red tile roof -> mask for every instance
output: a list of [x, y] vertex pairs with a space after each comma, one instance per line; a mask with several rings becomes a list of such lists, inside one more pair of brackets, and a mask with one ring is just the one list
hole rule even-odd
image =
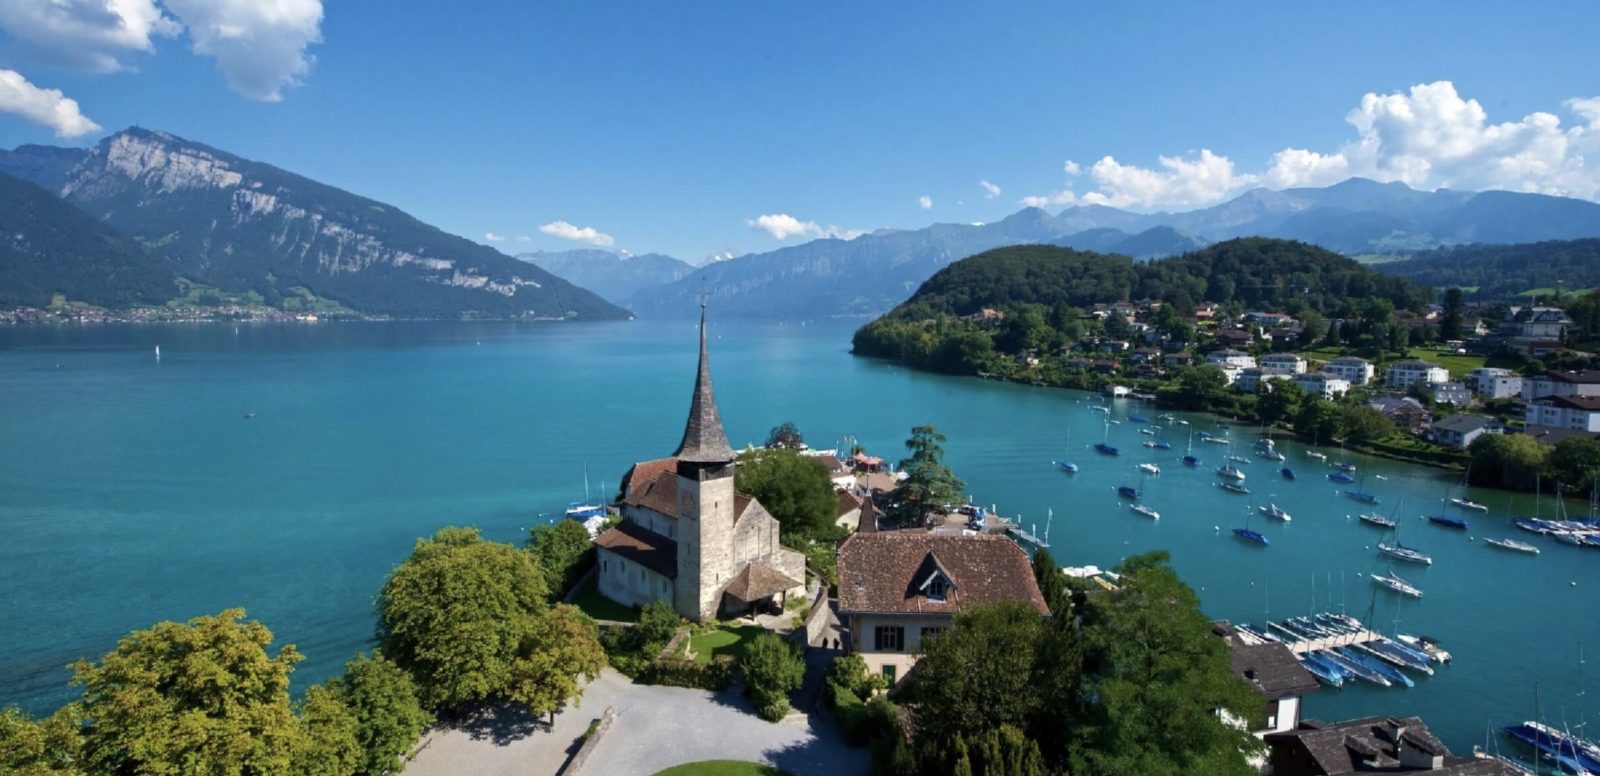
[[633, 486], [650, 481], [663, 472], [675, 472], [677, 459], [673, 457], [635, 463], [624, 476], [620, 486], [622, 493], [626, 494]]
[[[854, 533], [841, 544], [837, 554], [840, 612], [931, 613], [953, 613], [973, 606], [1019, 600], [1033, 606], [1044, 616], [1050, 613], [1035, 581], [1029, 559], [1020, 547], [1004, 536], [939, 535], [921, 531], [898, 531], [879, 533]], [[921, 593], [925, 568], [942, 570], [954, 584], [945, 602], [932, 601]]]
[[[625, 505], [642, 507], [670, 517], [677, 516], [677, 492], [678, 476], [674, 470], [658, 471], [648, 479], [641, 479], [637, 473], [633, 473], [633, 482], [621, 502]], [[638, 470], [641, 465], [636, 465], [634, 470]]]
[[846, 490], [842, 490], [837, 493], [837, 500], [836, 517], [843, 517], [849, 513], [861, 509], [863, 502], [861, 498]]
[[632, 522], [623, 521], [595, 538], [596, 545], [668, 578], [677, 578], [677, 557], [675, 541], [654, 533]]

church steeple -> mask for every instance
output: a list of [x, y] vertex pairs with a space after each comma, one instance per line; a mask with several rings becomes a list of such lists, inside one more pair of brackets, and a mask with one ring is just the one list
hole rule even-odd
[[735, 459], [735, 455], [726, 437], [715, 401], [707, 353], [707, 341], [704, 302], [701, 307], [699, 366], [689, 413], [683, 437], [675, 456], [681, 463], [700, 464], [729, 464]]

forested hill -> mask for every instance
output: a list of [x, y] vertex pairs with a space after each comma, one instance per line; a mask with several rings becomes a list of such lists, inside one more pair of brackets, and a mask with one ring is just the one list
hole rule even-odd
[[1507, 298], [1538, 289], [1580, 290], [1600, 287], [1600, 238], [1511, 245], [1476, 244], [1439, 249], [1415, 254], [1409, 260], [1378, 265], [1381, 270], [1436, 288], [1458, 287], [1472, 290], [1470, 296], [1491, 299]]
[[1186, 313], [1201, 302], [1236, 303], [1249, 308], [1334, 312], [1370, 298], [1385, 298], [1397, 308], [1414, 308], [1431, 300], [1431, 291], [1406, 279], [1385, 275], [1338, 254], [1300, 242], [1262, 238], [1239, 238], [1163, 260], [1137, 264], [1127, 256], [1093, 253], [1040, 245], [1011, 246], [988, 251], [957, 262], [939, 271], [885, 318], [912, 321], [947, 315], [968, 316], [984, 308], [1009, 309], [1025, 304], [1075, 307], [1148, 298], [1165, 302]]

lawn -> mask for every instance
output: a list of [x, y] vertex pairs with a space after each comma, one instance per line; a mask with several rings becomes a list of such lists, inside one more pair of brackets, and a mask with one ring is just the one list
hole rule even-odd
[[1479, 355], [1465, 355], [1448, 352], [1441, 352], [1424, 348], [1413, 348], [1410, 352], [1410, 357], [1426, 361], [1440, 365], [1448, 370], [1452, 378], [1458, 378], [1477, 368], [1485, 366], [1486, 357]]
[[704, 664], [711, 662], [716, 655], [728, 654], [741, 659], [749, 642], [767, 630], [758, 626], [723, 627], [697, 634], [691, 637], [690, 644], [695, 653], [696, 662]]
[[632, 608], [614, 602], [599, 593], [593, 580], [589, 580], [573, 599], [572, 603], [591, 618], [598, 620], [607, 620], [623, 622], [638, 622], [639, 612]]
[[789, 776], [786, 772], [771, 766], [748, 762], [727, 760], [711, 760], [679, 765], [658, 772], [655, 776]]

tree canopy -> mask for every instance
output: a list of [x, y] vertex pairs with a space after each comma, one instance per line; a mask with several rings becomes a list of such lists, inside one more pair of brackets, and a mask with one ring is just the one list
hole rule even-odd
[[739, 455], [735, 470], [735, 486], [741, 492], [754, 496], [780, 524], [782, 533], [811, 533], [831, 526], [834, 522], [837, 500], [827, 468], [818, 458], [803, 455], [796, 450], [781, 447], [746, 451]]
[[606, 661], [593, 629], [570, 606], [546, 604], [546, 578], [534, 555], [505, 544], [486, 541], [472, 528], [444, 528], [431, 538], [418, 541], [411, 556], [392, 573], [379, 598], [380, 636], [384, 653], [413, 675], [426, 705], [456, 707], [471, 701], [498, 697], [523, 704], [537, 715], [555, 711], [579, 690], [578, 677], [593, 678]]
[[924, 424], [913, 427], [905, 446], [911, 455], [899, 462], [898, 468], [904, 475], [891, 495], [890, 518], [902, 524], [918, 524], [933, 512], [960, 501], [965, 485], [943, 461], [944, 452], [941, 444], [948, 439], [933, 426]]
[[557, 599], [575, 583], [593, 564], [593, 546], [587, 527], [575, 520], [564, 519], [552, 524], [541, 524], [531, 528], [528, 546], [538, 559], [550, 598]]

